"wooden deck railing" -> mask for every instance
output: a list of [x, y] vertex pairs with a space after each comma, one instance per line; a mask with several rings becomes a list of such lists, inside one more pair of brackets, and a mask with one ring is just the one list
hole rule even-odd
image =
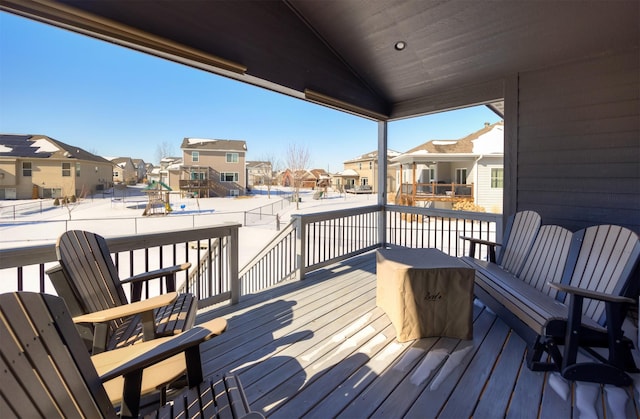
[[[230, 223], [217, 226], [138, 235], [106, 238], [121, 278], [125, 278], [146, 271], [190, 261], [196, 269], [204, 248], [212, 255], [207, 260], [210, 267], [205, 274], [199, 276], [192, 282], [187, 281], [187, 271], [178, 275], [178, 285], [185, 291], [194, 293], [202, 306], [226, 299], [237, 301], [239, 296], [238, 269], [238, 230], [241, 225], [236, 223]], [[8, 249], [0, 249], [0, 292], [23, 290], [51, 293], [56, 293], [45, 271], [57, 263], [54, 244]], [[145, 290], [146, 296], [160, 293], [160, 282], [158, 281]]]
[[[419, 248], [434, 247], [454, 256], [461, 256], [467, 253], [464, 242], [459, 239], [460, 235], [495, 241], [497, 237], [502, 237], [502, 215], [401, 206], [375, 206], [293, 216], [293, 223], [288, 226], [242, 269], [239, 275], [242, 289], [253, 292], [275, 285], [284, 280], [294, 278], [303, 279], [306, 273], [375, 248], [387, 245]], [[385, 226], [386, 244], [380, 241], [381, 215]], [[486, 256], [486, 248], [482, 248], [480, 256]]]
[[[109, 238], [108, 242], [122, 278], [146, 271], [189, 261], [193, 264], [190, 278], [185, 274], [177, 279], [182, 291], [195, 293], [202, 306], [226, 300], [237, 301], [240, 295], [255, 293], [290, 279], [303, 279], [306, 273], [382, 246], [401, 246], [419, 248], [437, 248], [453, 256], [460, 256], [466, 253], [465, 243], [459, 239], [460, 234], [493, 241], [502, 235], [502, 215], [401, 206], [372, 206], [293, 216], [292, 222], [281, 230], [271, 242], [241, 270], [238, 265], [238, 231], [240, 224], [232, 223], [213, 227], [186, 229], [179, 231]], [[56, 263], [55, 250], [53, 245], [0, 250], [0, 292], [26, 289], [43, 292], [55, 292], [45, 273], [46, 269]], [[151, 289], [147, 293], [158, 292]]]

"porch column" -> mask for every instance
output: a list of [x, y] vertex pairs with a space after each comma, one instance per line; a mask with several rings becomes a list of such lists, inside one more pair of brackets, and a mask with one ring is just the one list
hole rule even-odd
[[379, 186], [378, 189], [378, 205], [381, 206], [381, 210], [378, 214], [378, 242], [381, 246], [385, 246], [387, 242], [386, 231], [386, 216], [387, 194], [388, 187], [387, 182], [387, 127], [387, 121], [378, 121], [378, 177], [377, 182]]

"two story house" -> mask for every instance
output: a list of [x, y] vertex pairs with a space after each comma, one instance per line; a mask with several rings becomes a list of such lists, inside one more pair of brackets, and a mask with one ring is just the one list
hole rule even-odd
[[[344, 170], [334, 175], [335, 182], [334, 187], [340, 190], [376, 193], [378, 190], [378, 150], [362, 155], [350, 160], [343, 162]], [[395, 174], [389, 171], [387, 177], [387, 192], [394, 191], [396, 187], [395, 180]], [[387, 165], [391, 159], [399, 155], [400, 153], [392, 150], [388, 150], [387, 155]]]
[[245, 159], [247, 150], [246, 142], [241, 140], [208, 139], [196, 138], [184, 138], [181, 147], [183, 154], [183, 162], [179, 175], [179, 190], [189, 194], [197, 194], [204, 197], [245, 195], [247, 186]]
[[122, 184], [135, 185], [138, 181], [138, 170], [132, 158], [128, 157], [107, 157], [113, 164], [113, 184]]
[[28, 199], [82, 196], [94, 194], [111, 186], [113, 165], [108, 160], [90, 153], [78, 147], [66, 144], [44, 135], [20, 135], [0, 134], [0, 199]]
[[267, 161], [247, 161], [246, 164], [247, 177], [248, 187], [258, 186], [262, 185], [266, 185], [269, 183], [273, 183], [275, 175], [273, 169], [271, 162]]

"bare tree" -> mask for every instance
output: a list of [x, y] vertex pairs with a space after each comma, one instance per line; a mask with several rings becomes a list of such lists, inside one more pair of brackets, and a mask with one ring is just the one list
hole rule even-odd
[[291, 172], [293, 179], [294, 195], [294, 199], [296, 203], [296, 209], [299, 209], [299, 193], [303, 178], [309, 163], [310, 155], [308, 149], [304, 146], [293, 144], [289, 144], [286, 155], [286, 161], [288, 168]]
[[159, 162], [165, 157], [173, 156], [175, 148], [174, 147], [171, 143], [167, 141], [163, 141], [163, 142], [158, 144], [157, 143], [155, 155], [156, 153], [156, 160]]

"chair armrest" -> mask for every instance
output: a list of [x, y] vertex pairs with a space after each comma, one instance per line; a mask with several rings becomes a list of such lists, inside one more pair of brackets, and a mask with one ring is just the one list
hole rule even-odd
[[582, 288], [556, 283], [548, 282], [548, 285], [558, 290], [577, 295], [586, 298], [593, 299], [601, 301], [617, 303], [628, 303], [632, 304], [636, 301], [630, 298], [603, 293], [595, 291], [587, 290]]
[[142, 285], [149, 280], [157, 278], [165, 277], [165, 283], [166, 291], [171, 292], [176, 291], [176, 273], [187, 269], [191, 267], [191, 263], [187, 262], [180, 265], [173, 266], [152, 271], [142, 273], [120, 281], [123, 285], [127, 283], [131, 284], [131, 301], [134, 302], [140, 301], [142, 297]]
[[135, 275], [131, 277], [119, 281], [124, 284], [129, 283], [135, 283], [148, 280], [162, 277], [168, 275], [172, 275], [176, 273], [190, 268], [192, 263], [188, 262], [182, 264], [164, 268]]
[[174, 302], [178, 296], [178, 292], [172, 292], [145, 300], [103, 310], [74, 317], [73, 319], [74, 323], [102, 323], [121, 318], [154, 310], [154, 309], [168, 305]]
[[[227, 326], [227, 321], [222, 318], [217, 318], [195, 327], [178, 335], [145, 342], [93, 356], [92, 360], [96, 366], [97, 370], [103, 369], [110, 359], [120, 359], [116, 366], [101, 374], [100, 379], [104, 382], [142, 369], [198, 346], [202, 343], [224, 332]], [[129, 355], [134, 355], [129, 359], [122, 359], [128, 350]], [[189, 359], [186, 364], [189, 365]]]

